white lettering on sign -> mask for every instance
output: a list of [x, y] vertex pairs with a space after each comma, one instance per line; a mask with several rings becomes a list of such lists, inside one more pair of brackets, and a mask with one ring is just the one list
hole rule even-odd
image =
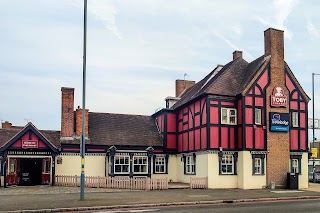
[[25, 149], [38, 148], [38, 141], [36, 140], [23, 140], [22, 143], [22, 148]]

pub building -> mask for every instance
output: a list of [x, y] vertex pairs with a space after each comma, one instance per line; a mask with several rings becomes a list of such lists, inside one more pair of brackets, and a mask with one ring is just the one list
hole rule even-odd
[[[273, 182], [277, 188], [286, 188], [287, 172], [296, 173], [299, 177], [299, 188], [308, 188], [308, 133], [307, 129], [308, 103], [310, 99], [304, 91], [288, 65], [284, 60], [284, 31], [270, 28], [264, 32], [265, 53], [250, 63], [243, 59], [241, 51], [234, 51], [233, 60], [223, 66], [219, 65], [199, 82], [183, 80], [176, 80], [176, 97], [166, 97], [166, 107], [149, 116], [90, 112], [86, 110], [85, 134], [86, 138], [85, 175], [90, 176], [167, 177], [170, 182], [189, 182], [191, 177], [208, 177], [208, 188], [231, 188], [256, 189], [269, 187]], [[38, 130], [31, 122], [23, 127], [17, 127], [5, 122], [0, 130], [0, 139], [1, 185], [6, 187], [12, 185], [32, 185], [45, 184], [54, 185], [54, 175], [80, 175], [80, 143], [82, 111], [79, 107], [74, 111], [74, 89], [62, 87], [61, 131]]]

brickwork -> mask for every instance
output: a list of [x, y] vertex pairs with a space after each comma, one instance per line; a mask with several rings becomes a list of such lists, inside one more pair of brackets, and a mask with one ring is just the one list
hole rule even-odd
[[176, 97], [179, 97], [181, 93], [185, 90], [190, 88], [195, 85], [195, 81], [183, 80], [176, 80]]
[[7, 129], [11, 128], [12, 124], [11, 123], [6, 121], [7, 122], [2, 123], [2, 127], [3, 129]]
[[242, 58], [242, 51], [234, 51], [233, 54], [233, 60], [237, 59], [238, 58]]
[[69, 88], [63, 87], [61, 88], [62, 94], [62, 102], [61, 107], [62, 105], [61, 116], [61, 137], [73, 137], [74, 135], [74, 88]]
[[284, 90], [284, 94], [289, 98], [289, 93], [285, 85], [284, 62], [284, 42], [283, 31], [278, 30], [269, 28], [271, 29], [266, 30], [264, 34], [265, 36], [265, 56], [271, 55], [270, 64], [271, 76], [271, 82], [268, 88], [266, 93], [267, 113], [267, 152], [268, 150], [267, 159], [266, 169], [267, 181], [267, 185], [269, 185], [271, 181], [274, 181], [277, 187], [281, 187], [282, 188], [286, 186], [287, 172], [289, 172], [290, 153], [290, 149], [289, 132], [271, 132], [270, 127], [269, 112], [289, 113], [289, 105], [285, 108], [270, 107], [270, 97], [272, 94], [274, 86], [280, 86]]
[[[79, 136], [82, 134], [82, 110], [83, 109], [79, 108], [77, 109], [76, 110], [76, 135]], [[88, 136], [88, 122], [89, 110], [86, 110], [85, 115], [85, 136]]]

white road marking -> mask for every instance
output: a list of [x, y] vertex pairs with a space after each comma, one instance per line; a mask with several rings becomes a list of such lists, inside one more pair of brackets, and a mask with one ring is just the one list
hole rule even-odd
[[159, 209], [136, 209], [134, 210], [124, 210], [108, 211], [103, 211], [91, 212], [94, 213], [127, 213], [131, 212], [132, 213], [147, 212], [153, 212], [161, 210]]
[[305, 191], [292, 190], [289, 190], [285, 191], [272, 191], [270, 192], [277, 193], [294, 193], [303, 192]]

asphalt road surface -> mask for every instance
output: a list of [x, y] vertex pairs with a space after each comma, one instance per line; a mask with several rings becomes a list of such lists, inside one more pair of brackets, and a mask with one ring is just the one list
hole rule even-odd
[[311, 213], [320, 212], [320, 199], [316, 200], [298, 200], [286, 201], [264, 202], [243, 203], [231, 204], [202, 205], [188, 206], [178, 206], [158, 207], [148, 208], [130, 209], [114, 210], [92, 211], [89, 213], [114, 213], [145, 212], [150, 212], [159, 213], [163, 212], [168, 213], [205, 213], [209, 212], [216, 213], [275, 213]]

